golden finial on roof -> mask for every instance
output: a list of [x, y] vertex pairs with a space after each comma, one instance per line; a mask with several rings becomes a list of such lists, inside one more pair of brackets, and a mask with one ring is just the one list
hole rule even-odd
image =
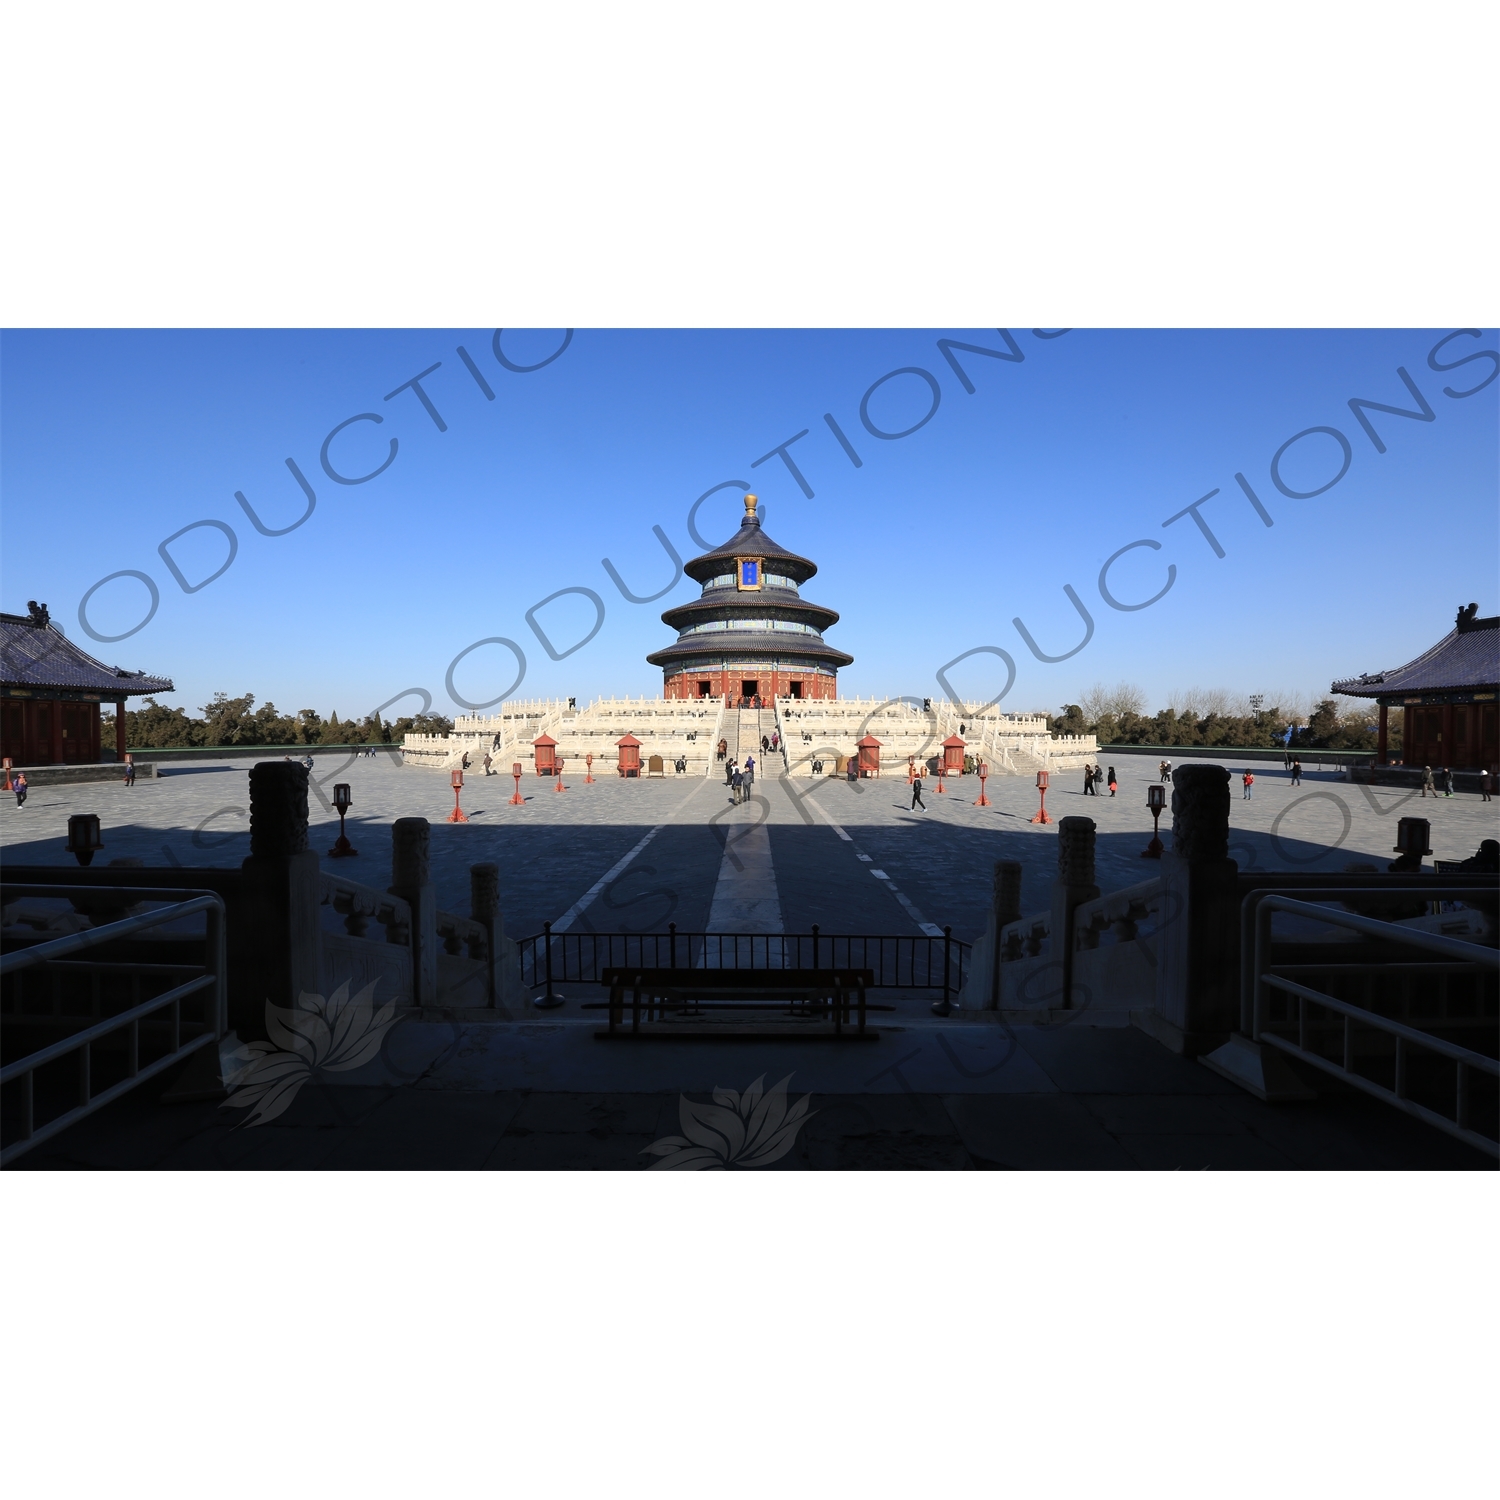
[[745, 496], [745, 509], [747, 518], [756, 518], [756, 507], [758, 503], [758, 496], [748, 493]]

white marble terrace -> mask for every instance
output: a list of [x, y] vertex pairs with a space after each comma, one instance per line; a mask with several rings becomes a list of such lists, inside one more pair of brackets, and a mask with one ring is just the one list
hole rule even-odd
[[[615, 774], [618, 756], [617, 741], [629, 732], [639, 740], [643, 775], [653, 755], [662, 757], [664, 775], [713, 775], [715, 746], [721, 737], [735, 741], [735, 711], [721, 699], [669, 699], [601, 697], [576, 710], [565, 699], [507, 701], [496, 714], [459, 716], [449, 736], [407, 734], [402, 747], [405, 764], [446, 771], [460, 765], [466, 753], [476, 768], [487, 753], [502, 772], [518, 760], [530, 771], [534, 762], [533, 742], [544, 733], [552, 737], [569, 775], [592, 753], [594, 774]], [[943, 740], [956, 733], [965, 740], [967, 753], [987, 762], [993, 775], [1033, 776], [1040, 769], [1066, 772], [1098, 758], [1095, 736], [1048, 736], [1043, 716], [1005, 713], [991, 706], [933, 700], [930, 710], [914, 699], [851, 698], [830, 700], [780, 698], [761, 722], [763, 728], [773, 720], [781, 732], [788, 774], [811, 778], [814, 760], [822, 762], [822, 774], [835, 775], [838, 758], [855, 754], [859, 738], [872, 732], [881, 742], [882, 768], [903, 772], [909, 755], [925, 763], [937, 756]], [[679, 759], [686, 763], [684, 774], [673, 769]]]

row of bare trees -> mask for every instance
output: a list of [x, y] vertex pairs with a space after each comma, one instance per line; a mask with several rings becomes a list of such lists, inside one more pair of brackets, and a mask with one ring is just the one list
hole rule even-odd
[[[1358, 699], [1324, 698], [1313, 704], [1305, 693], [1292, 691], [1265, 694], [1258, 708], [1248, 695], [1223, 688], [1190, 687], [1169, 694], [1165, 705], [1152, 713], [1144, 690], [1131, 682], [1112, 684], [1094, 683], [1077, 704], [1066, 704], [1060, 714], [1048, 714], [1049, 729], [1060, 734], [1094, 733], [1102, 744], [1268, 748], [1285, 744], [1288, 728], [1293, 729], [1291, 748], [1375, 749], [1377, 714], [1374, 704]], [[1399, 729], [1394, 721], [1391, 726], [1393, 748], [1399, 745]]]

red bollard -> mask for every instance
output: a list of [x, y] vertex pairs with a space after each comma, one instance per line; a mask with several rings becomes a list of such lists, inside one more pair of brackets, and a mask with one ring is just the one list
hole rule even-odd
[[524, 799], [520, 793], [519, 788], [520, 780], [523, 773], [522, 763], [517, 762], [512, 765], [512, 774], [515, 781], [515, 792], [509, 801], [509, 805], [524, 805]]
[[557, 777], [556, 782], [554, 787], [554, 791], [560, 793], [567, 790], [563, 783], [563, 757], [557, 757], [555, 764]]
[[990, 802], [986, 795], [985, 784], [988, 774], [988, 765], [981, 761], [976, 768], [981, 784], [981, 794], [975, 805], [980, 806], [991, 806]]
[[463, 812], [459, 804], [460, 795], [463, 784], [463, 773], [461, 769], [455, 769], [451, 774], [451, 783], [454, 793], [455, 805], [453, 810], [444, 821], [451, 823], [468, 822], [468, 817]]
[[585, 756], [586, 764], [586, 773], [585, 784], [593, 784], [595, 780], [591, 774], [591, 768], [593, 756], [591, 752]]
[[946, 789], [944, 785], [944, 765], [943, 758], [940, 756], [937, 774], [937, 784], [935, 789], [937, 793], [945, 793]]
[[1045, 812], [1045, 794], [1049, 784], [1049, 772], [1044, 769], [1037, 773], [1037, 787], [1041, 796], [1041, 804], [1039, 812], [1030, 822], [1034, 824], [1050, 825], [1054, 820]]
[[12, 757], [3, 757], [3, 771], [4, 775], [3, 786], [3, 790], [9, 792], [14, 790], [11, 777], [12, 763]]

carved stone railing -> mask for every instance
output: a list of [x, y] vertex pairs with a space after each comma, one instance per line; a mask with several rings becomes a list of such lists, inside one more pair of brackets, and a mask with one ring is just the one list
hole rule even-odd
[[489, 935], [484, 925], [476, 920], [438, 910], [435, 914], [435, 929], [437, 936], [443, 940], [445, 952], [452, 956], [458, 956], [467, 948], [467, 956], [476, 960], [485, 960], [489, 955]]
[[1112, 930], [1118, 942], [1131, 942], [1139, 936], [1139, 925], [1161, 910], [1163, 902], [1163, 883], [1159, 876], [1079, 905], [1073, 913], [1073, 938], [1075, 951], [1097, 950], [1101, 935]]
[[410, 942], [411, 907], [400, 897], [365, 886], [342, 875], [320, 872], [319, 887], [320, 905], [329, 906], [344, 919], [345, 930], [350, 937], [365, 938], [372, 919], [384, 927], [386, 943], [408, 946]]
[[1000, 962], [1014, 962], [1022, 959], [1041, 955], [1050, 934], [1049, 927], [1050, 913], [1042, 912], [1021, 918], [1002, 929], [1000, 957]]

